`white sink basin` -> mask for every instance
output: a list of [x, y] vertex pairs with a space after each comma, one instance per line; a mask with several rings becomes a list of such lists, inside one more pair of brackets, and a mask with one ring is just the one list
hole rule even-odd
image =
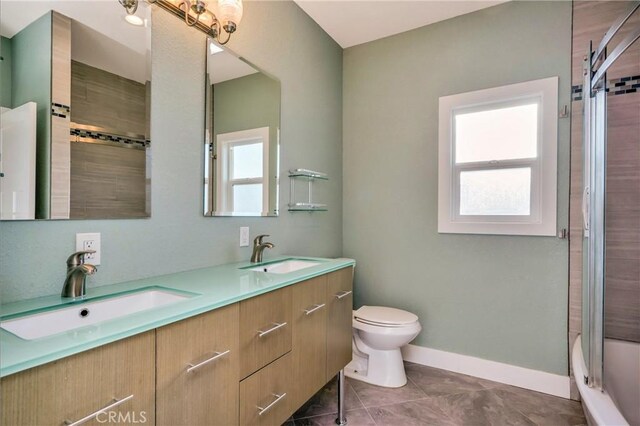
[[142, 311], [163, 306], [187, 299], [192, 296], [159, 289], [150, 289], [142, 291], [90, 302], [73, 304], [71, 306], [20, 317], [0, 322], [0, 328], [10, 332], [25, 340], [32, 340], [49, 336], [105, 321], [111, 320]]
[[279, 262], [272, 263], [251, 268], [247, 268], [252, 271], [256, 271], [279, 274], [289, 273], [303, 269], [315, 266], [320, 265], [320, 262], [307, 261], [305, 260], [290, 259]]

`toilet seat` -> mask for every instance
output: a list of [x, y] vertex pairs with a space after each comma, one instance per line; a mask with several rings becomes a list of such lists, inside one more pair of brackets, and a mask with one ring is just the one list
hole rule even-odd
[[418, 322], [418, 318], [415, 314], [402, 310], [393, 308], [376, 306], [361, 306], [363, 307], [353, 312], [354, 320], [369, 325], [381, 327], [405, 327], [410, 326]]

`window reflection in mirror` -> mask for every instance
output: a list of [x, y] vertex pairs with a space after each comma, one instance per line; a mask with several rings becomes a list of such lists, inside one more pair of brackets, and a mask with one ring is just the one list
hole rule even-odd
[[125, 21], [126, 11], [117, 1], [29, 1], [3, 0], [0, 4], [1, 61], [0, 66], [0, 95], [2, 136], [0, 150], [0, 216], [1, 220], [133, 218], [150, 216], [150, 131], [149, 127], [150, 95], [150, 6], [141, 1], [136, 13], [140, 26]]
[[205, 138], [204, 197], [204, 215], [209, 216], [278, 216], [278, 190], [280, 103], [280, 82], [226, 49], [221, 48], [207, 39], [207, 73], [206, 104], [207, 126]]

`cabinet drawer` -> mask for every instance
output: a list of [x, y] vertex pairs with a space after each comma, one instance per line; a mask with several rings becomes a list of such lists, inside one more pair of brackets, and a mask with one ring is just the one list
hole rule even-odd
[[[88, 416], [95, 414], [86, 424], [97, 425], [105, 423], [138, 423], [155, 424], [154, 395], [155, 331], [151, 331], [88, 351], [2, 378], [0, 385], [1, 391], [1, 424], [14, 426], [21, 425], [63, 425], [65, 421], [75, 422]], [[98, 414], [101, 409], [112, 406], [107, 412]]]
[[239, 366], [238, 339], [239, 311], [238, 304], [234, 304], [157, 329], [157, 413], [156, 420], [158, 425], [237, 425]]
[[240, 302], [240, 378], [246, 377], [291, 350], [292, 338], [292, 295], [290, 286], [282, 289]]
[[327, 309], [326, 305], [327, 289], [327, 276], [323, 275], [292, 286], [293, 300], [293, 327], [292, 370], [295, 381], [292, 387], [294, 391], [291, 399], [294, 406], [300, 406], [311, 397], [326, 383], [326, 350], [327, 328]]
[[287, 354], [240, 382], [240, 425], [279, 425], [284, 423], [292, 413], [293, 409], [291, 402], [291, 355]]
[[333, 272], [327, 275], [327, 366], [326, 371], [327, 375], [326, 380], [328, 381], [350, 362], [352, 358], [352, 321], [353, 299], [353, 267], [349, 267]]

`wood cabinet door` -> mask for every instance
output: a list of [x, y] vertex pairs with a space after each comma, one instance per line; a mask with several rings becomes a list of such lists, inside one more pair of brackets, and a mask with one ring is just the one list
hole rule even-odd
[[327, 281], [327, 274], [293, 285], [293, 341], [292, 356], [294, 381], [293, 385], [294, 393], [292, 399], [294, 407], [299, 407], [318, 391], [326, 382], [326, 370], [327, 308], [326, 303]]
[[240, 302], [240, 379], [244, 378], [291, 350], [292, 336], [292, 323], [291, 310], [292, 296], [290, 286], [261, 295]]
[[255, 425], [274, 426], [283, 424], [293, 412], [292, 399], [292, 383], [297, 379], [291, 375], [291, 354], [288, 353], [240, 382], [240, 424], [244, 426], [249, 425]]
[[329, 273], [327, 277], [327, 354], [326, 380], [328, 381], [350, 362], [352, 358], [352, 335], [353, 285], [353, 266]]
[[155, 331], [150, 331], [53, 362], [2, 378], [0, 385], [1, 399], [1, 424], [14, 426], [21, 425], [61, 425], [78, 421], [111, 405], [111, 409], [94, 417], [83, 424], [92, 425], [126, 423], [155, 424]]
[[239, 330], [239, 305], [235, 304], [177, 322], [157, 329], [157, 424], [170, 426], [177, 425], [193, 426], [204, 425], [238, 425], [239, 370], [238, 334]]

